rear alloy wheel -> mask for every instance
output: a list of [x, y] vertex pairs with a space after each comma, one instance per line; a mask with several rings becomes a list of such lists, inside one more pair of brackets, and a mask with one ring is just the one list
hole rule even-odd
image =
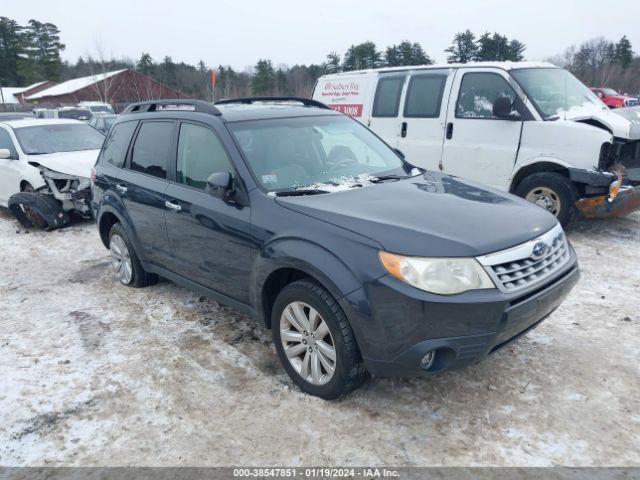
[[157, 283], [158, 279], [157, 275], [148, 273], [144, 270], [132, 246], [124, 229], [120, 223], [116, 223], [111, 228], [109, 238], [109, 248], [111, 255], [111, 265], [114, 276], [124, 285], [136, 288], [143, 287]]
[[306, 393], [326, 399], [335, 399], [358, 387], [364, 379], [364, 367], [351, 325], [337, 302], [324, 288], [310, 280], [297, 280], [286, 286], [279, 294], [274, 303], [271, 319], [275, 348], [286, 371], [296, 384]]
[[574, 183], [562, 174], [551, 172], [544, 172], [531, 175], [522, 181], [515, 190], [515, 194], [547, 210], [556, 217], [563, 227], [568, 225], [578, 213], [575, 204], [579, 198], [579, 193]]

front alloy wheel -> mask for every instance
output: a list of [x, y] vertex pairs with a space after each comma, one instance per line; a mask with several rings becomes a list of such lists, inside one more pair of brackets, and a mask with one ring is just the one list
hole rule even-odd
[[131, 257], [127, 246], [123, 238], [118, 234], [113, 234], [110, 240], [110, 249], [112, 260], [112, 266], [114, 274], [119, 281], [125, 285], [129, 285], [131, 283], [133, 275], [133, 269]]
[[294, 301], [286, 306], [280, 318], [280, 336], [283, 348], [290, 364], [303, 379], [314, 385], [323, 385], [330, 381], [334, 374], [336, 365], [336, 352], [333, 339], [326, 322], [316, 310], [304, 302]]

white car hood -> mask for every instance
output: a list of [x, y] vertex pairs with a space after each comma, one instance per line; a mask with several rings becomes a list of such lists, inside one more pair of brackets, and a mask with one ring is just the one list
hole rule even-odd
[[[637, 107], [625, 108], [612, 110], [605, 106], [600, 106], [593, 103], [585, 103], [583, 105], [566, 110], [558, 111], [559, 119], [574, 121], [596, 120], [609, 128], [615, 137], [632, 140], [640, 139], [640, 109]], [[631, 112], [637, 108], [636, 112]]]
[[100, 150], [82, 150], [84, 151], [65, 152], [49, 154], [35, 155], [29, 156], [29, 163], [34, 164], [38, 164], [53, 171], [65, 174], [86, 178], [90, 178], [91, 174], [91, 170], [95, 164]]

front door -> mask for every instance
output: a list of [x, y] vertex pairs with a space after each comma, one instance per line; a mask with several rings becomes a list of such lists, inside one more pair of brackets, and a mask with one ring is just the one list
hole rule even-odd
[[19, 192], [20, 188], [21, 174], [21, 166], [17, 151], [8, 131], [0, 126], [0, 149], [5, 149], [10, 151], [10, 158], [4, 159], [0, 159], [0, 204], [6, 206], [10, 196]]
[[404, 98], [401, 120], [399, 142], [398, 147], [405, 155], [406, 160], [413, 165], [432, 170], [439, 169], [442, 152], [447, 112], [448, 94], [451, 88], [455, 70], [449, 69], [429, 69], [411, 75]]
[[[488, 69], [473, 69], [473, 71], [458, 72], [455, 78], [453, 89], [448, 108], [442, 159], [443, 166], [446, 173], [481, 182], [500, 189], [507, 189], [516, 159], [522, 127], [520, 103], [516, 93], [501, 72]], [[509, 97], [512, 101], [513, 109], [513, 119], [498, 118], [493, 112], [493, 102], [500, 97]]]
[[165, 192], [168, 186], [167, 174], [174, 138], [175, 123], [171, 121], [145, 121], [140, 124], [136, 137], [130, 151], [126, 169], [122, 170], [116, 182], [116, 188], [125, 206], [135, 234], [142, 248], [141, 257], [160, 266], [165, 266], [170, 256], [170, 251], [165, 222]]
[[251, 270], [250, 223], [250, 207], [227, 202], [206, 192], [207, 179], [212, 173], [227, 172], [236, 175], [232, 162], [217, 134], [208, 126], [186, 122], [181, 124], [178, 138], [175, 183], [171, 183], [166, 192], [167, 206], [166, 221], [172, 256], [171, 270], [198, 283], [243, 303], [249, 303], [249, 278]]

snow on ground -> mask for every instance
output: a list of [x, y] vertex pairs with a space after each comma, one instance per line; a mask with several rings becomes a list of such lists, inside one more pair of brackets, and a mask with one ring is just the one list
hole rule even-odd
[[147, 465], [431, 465], [611, 465], [640, 465], [640, 213], [624, 219], [578, 223], [568, 234], [581, 259], [582, 279], [567, 301], [540, 328], [478, 365], [429, 379], [374, 379], [340, 402], [328, 402], [301, 394], [280, 367], [268, 333], [244, 316], [166, 281], [153, 287], [135, 290], [120, 286], [109, 276], [107, 251], [101, 246], [95, 226], [87, 221], [60, 231], [24, 233], [5, 211], [0, 211], [0, 465]]

